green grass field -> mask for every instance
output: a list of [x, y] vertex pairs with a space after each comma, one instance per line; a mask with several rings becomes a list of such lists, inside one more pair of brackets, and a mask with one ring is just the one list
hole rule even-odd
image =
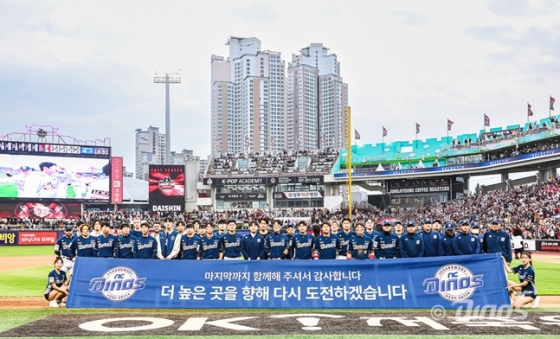
[[53, 261], [55, 257], [54, 250], [54, 245], [47, 245], [43, 246], [0, 246], [0, 257], [23, 256], [50, 255], [53, 255]]

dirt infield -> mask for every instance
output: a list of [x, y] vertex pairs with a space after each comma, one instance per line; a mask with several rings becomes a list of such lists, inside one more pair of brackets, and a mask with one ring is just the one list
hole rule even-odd
[[0, 272], [4, 272], [8, 271], [25, 269], [45, 266], [49, 265], [53, 265], [54, 260], [55, 256], [53, 255], [27, 256], [5, 257], [0, 257]]

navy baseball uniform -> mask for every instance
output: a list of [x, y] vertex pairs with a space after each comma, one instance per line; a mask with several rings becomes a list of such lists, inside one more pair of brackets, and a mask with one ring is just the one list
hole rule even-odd
[[255, 260], [258, 258], [263, 260], [264, 254], [264, 248], [265, 240], [260, 234], [256, 233], [254, 237], [251, 233], [243, 235], [242, 248], [242, 253], [244, 258], [247, 259]]
[[201, 241], [201, 252], [203, 260], [215, 259], [219, 259], [219, 252], [220, 254], [219, 244], [221, 237], [217, 236], [213, 233], [212, 237], [204, 236]]
[[512, 254], [511, 241], [508, 233], [500, 229], [497, 232], [493, 231], [487, 231], [484, 235], [483, 246], [484, 244], [484, 253], [499, 253], [505, 258], [507, 263], [511, 263], [512, 259]]
[[224, 259], [239, 259], [242, 255], [241, 250], [243, 238], [240, 234], [236, 233], [232, 235], [228, 233], [220, 239], [220, 250], [223, 254]]
[[157, 259], [157, 241], [154, 237], [147, 235], [149, 236], [142, 236], [137, 238], [135, 258], [138, 259]]
[[419, 234], [422, 238], [424, 245], [424, 257], [434, 257], [439, 255], [439, 248], [440, 240], [441, 236], [439, 232], [432, 231], [428, 232], [422, 230]]
[[415, 233], [406, 233], [401, 236], [398, 243], [399, 253], [401, 258], [410, 258], [423, 257], [425, 249], [424, 248], [423, 238], [419, 235]]
[[119, 258], [134, 258], [137, 248], [136, 239], [133, 235], [125, 236], [122, 235], [118, 237], [118, 241], [117, 256]]
[[391, 232], [383, 232], [375, 238], [373, 246], [374, 247], [375, 257], [380, 259], [384, 259], [386, 258], [390, 259], [394, 258], [398, 258], [399, 254], [398, 253], [398, 245], [399, 237], [395, 234]]
[[186, 233], [181, 238], [181, 259], [194, 260], [201, 257], [201, 252], [200, 248], [201, 244], [201, 238], [195, 234], [190, 238]]
[[303, 260], [308, 260], [312, 259], [312, 253], [314, 241], [314, 237], [312, 235], [304, 233], [303, 235], [298, 233], [293, 236], [291, 243], [291, 247], [294, 252], [294, 259]]
[[373, 240], [369, 237], [365, 235], [360, 236], [356, 234], [350, 239], [348, 246], [348, 250], [351, 254], [353, 259], [368, 259], [373, 251]]
[[111, 234], [105, 235], [102, 234], [96, 238], [96, 243], [97, 257], [113, 258], [116, 257], [117, 243], [117, 237]]
[[289, 239], [285, 234], [281, 234], [271, 233], [266, 237], [265, 241], [264, 250], [266, 254], [269, 259], [281, 259], [284, 255], [285, 250], [289, 248]]
[[96, 248], [96, 238], [90, 236], [86, 238], [82, 236], [76, 238], [71, 246], [71, 250], [75, 253], [75, 256], [80, 257], [97, 257]]
[[454, 238], [453, 243], [453, 250], [456, 255], [460, 255], [479, 254], [480, 252], [480, 242], [477, 236], [470, 233], [466, 234], [461, 232], [457, 234]]
[[314, 242], [314, 250], [319, 252], [319, 259], [336, 259], [337, 256], [341, 249], [340, 240], [338, 236], [331, 234], [329, 236], [321, 235], [316, 238]]

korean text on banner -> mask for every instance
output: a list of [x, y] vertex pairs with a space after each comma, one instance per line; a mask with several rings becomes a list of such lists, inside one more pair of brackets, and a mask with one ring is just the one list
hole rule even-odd
[[510, 304], [500, 255], [472, 255], [462, 256], [444, 257], [389, 260], [343, 261], [328, 260], [310, 261], [196, 261], [174, 260], [169, 261], [147, 260], [106, 260], [98, 258], [78, 258], [74, 270], [74, 277], [67, 306], [78, 308], [409, 308], [429, 308], [438, 305], [448, 308], [457, 308], [471, 301], [476, 306], [488, 305], [505, 306]]
[[121, 204], [123, 201], [123, 189], [124, 191], [123, 182], [123, 157], [111, 157], [111, 181], [112, 185], [111, 190], [111, 204]]

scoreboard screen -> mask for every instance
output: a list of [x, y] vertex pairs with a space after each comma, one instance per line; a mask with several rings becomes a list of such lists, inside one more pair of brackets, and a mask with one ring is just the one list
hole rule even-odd
[[110, 178], [111, 172], [109, 147], [52, 144], [40, 143], [0, 141], [0, 199], [35, 201], [53, 200], [60, 201], [101, 202], [108, 202], [110, 197]]

